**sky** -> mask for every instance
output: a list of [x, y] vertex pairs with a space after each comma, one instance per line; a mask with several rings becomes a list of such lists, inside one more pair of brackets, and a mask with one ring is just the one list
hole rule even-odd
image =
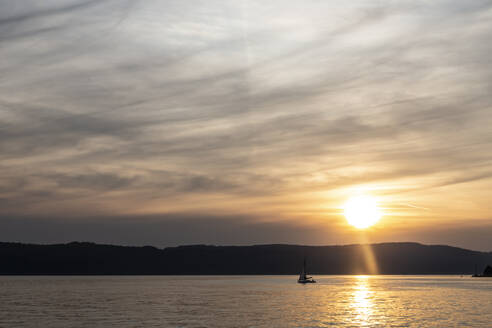
[[[240, 245], [274, 243], [321, 245], [367, 242], [412, 241], [492, 251], [492, 5], [492, 1], [437, 0], [433, 1], [264, 1], [12, 0], [0, 0], [0, 241], [55, 243], [75, 240], [128, 245], [152, 245], [160, 247], [188, 244]], [[384, 216], [375, 226], [363, 231], [350, 227], [343, 216], [343, 204], [354, 195], [369, 195], [376, 198]]]

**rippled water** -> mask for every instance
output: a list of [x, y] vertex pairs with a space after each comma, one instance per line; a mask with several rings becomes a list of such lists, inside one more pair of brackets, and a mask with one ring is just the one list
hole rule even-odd
[[442, 276], [318, 276], [318, 284], [306, 285], [297, 284], [295, 276], [193, 276], [179, 277], [157, 276], [141, 276], [137, 277], [0, 277], [0, 327], [217, 327], [325, 327], [329, 326], [364, 327], [492, 327], [492, 279]]

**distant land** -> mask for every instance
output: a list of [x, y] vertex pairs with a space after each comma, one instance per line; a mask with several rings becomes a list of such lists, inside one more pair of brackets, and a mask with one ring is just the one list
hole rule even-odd
[[492, 264], [492, 252], [478, 252], [455, 247], [439, 245], [425, 245], [417, 243], [385, 243], [366, 245], [324, 246], [276, 245], [235, 246], [220, 246], [198, 245], [171, 247], [160, 249], [148, 246], [142, 247], [117, 246], [82, 242], [74, 242], [66, 244], [43, 245], [0, 242], [0, 275], [258, 275], [262, 274], [271, 275], [298, 274], [304, 257], [307, 257], [309, 274], [368, 274], [372, 273], [368, 259], [372, 257], [377, 265], [377, 274], [473, 274], [476, 268], [480, 273], [487, 264]]

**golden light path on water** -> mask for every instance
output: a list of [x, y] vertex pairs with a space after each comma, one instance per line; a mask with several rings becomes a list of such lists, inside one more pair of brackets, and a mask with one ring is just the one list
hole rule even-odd
[[354, 321], [364, 326], [370, 323], [370, 319], [373, 312], [373, 298], [374, 291], [370, 289], [369, 280], [369, 276], [358, 276], [354, 279], [356, 279], [350, 305], [356, 315]]

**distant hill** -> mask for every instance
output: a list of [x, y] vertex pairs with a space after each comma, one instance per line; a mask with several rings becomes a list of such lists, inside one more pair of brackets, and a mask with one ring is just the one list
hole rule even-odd
[[0, 243], [0, 274], [5, 275], [138, 275], [156, 274], [171, 275], [208, 275], [269, 274], [298, 274], [304, 257], [307, 257], [309, 274], [368, 274], [372, 273], [387, 274], [473, 274], [476, 266], [480, 273], [487, 264], [492, 264], [492, 253], [480, 252], [447, 246], [433, 245], [424, 245], [416, 243], [386, 243], [367, 245], [323, 246], [274, 245], [237, 246], [217, 246], [199, 245], [172, 247], [161, 249], [150, 247], [133, 247], [106, 245], [82, 242], [74, 242], [67, 244], [43, 245], [13, 243]]

